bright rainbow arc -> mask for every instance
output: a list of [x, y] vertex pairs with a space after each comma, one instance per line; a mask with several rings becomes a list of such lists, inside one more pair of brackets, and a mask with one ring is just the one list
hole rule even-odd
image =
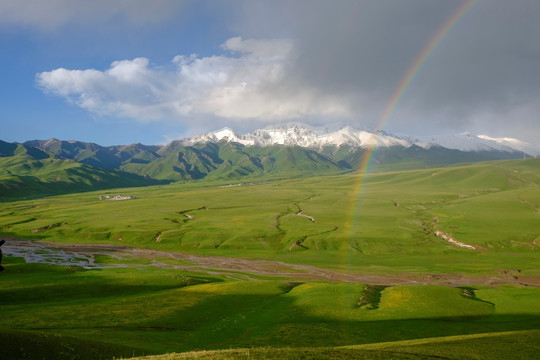
[[[394, 91], [381, 116], [378, 123], [378, 129], [383, 129], [386, 124], [391, 117], [407, 89], [429, 57], [457, 23], [470, 9], [478, 0], [468, 0], [456, 9], [456, 11], [449, 17], [432, 37], [405, 74]], [[353, 229], [352, 225], [355, 215], [355, 210], [364, 181], [365, 174], [370, 166], [373, 154], [376, 149], [376, 145], [366, 149], [362, 157], [359, 168], [356, 173], [357, 178], [353, 188], [353, 195], [348, 213], [350, 215], [345, 226], [349, 228], [344, 232], [349, 235], [347, 241], [352, 237]]]

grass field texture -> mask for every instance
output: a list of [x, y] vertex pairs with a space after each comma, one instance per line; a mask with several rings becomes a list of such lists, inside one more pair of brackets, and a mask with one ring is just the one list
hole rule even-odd
[[[529, 348], [538, 350], [538, 329], [540, 325], [540, 310], [537, 305], [540, 289], [531, 287], [489, 287], [399, 286], [373, 288], [365, 284], [314, 282], [301, 283], [284, 280], [236, 281], [173, 270], [128, 268], [122, 269], [86, 270], [38, 264], [26, 264], [10, 257], [7, 262], [0, 292], [2, 299], [0, 332], [5, 340], [1, 349], [7, 358], [20, 358], [22, 353], [33, 359], [37, 352], [50, 351], [45, 358], [99, 358], [95, 354], [130, 357], [136, 355], [191, 351], [198, 349], [263, 348], [301, 348], [323, 347], [328, 351], [334, 347], [421, 339], [425, 342], [397, 343], [392, 351], [428, 354], [430, 341], [460, 347], [461, 354], [466, 354], [467, 342], [493, 342], [508, 352], [510, 347], [517, 351], [527, 338]], [[389, 351], [383, 344], [360, 349]], [[517, 331], [523, 341], [514, 343], [511, 335]], [[476, 334], [493, 334], [493, 337], [469, 337]], [[447, 336], [459, 336], [451, 339], [439, 339]]]
[[[22, 239], [71, 244], [110, 244], [203, 256], [273, 260], [324, 268], [351, 274], [384, 274], [395, 277], [464, 274], [479, 281], [461, 286], [431, 285], [387, 285], [300, 279], [294, 276], [253, 276], [246, 267], [237, 272], [252, 281], [234, 279], [221, 272], [190, 271], [149, 266], [149, 258], [131, 259], [128, 267], [91, 269], [69, 266], [25, 263], [22, 258], [4, 257], [5, 270], [0, 276], [2, 358], [89, 359], [167, 354], [155, 359], [307, 358], [408, 359], [434, 358], [473, 359], [533, 358], [540, 350], [540, 287], [521, 285], [515, 278], [540, 276], [539, 242], [540, 238], [540, 161], [532, 159], [520, 161], [505, 161], [426, 170], [372, 174], [362, 179], [354, 174], [237, 185], [220, 182], [190, 183], [78, 194], [0, 204], [0, 233], [9, 243]], [[508, 276], [510, 285], [488, 286], [482, 281], [493, 276]], [[118, 194], [136, 196], [123, 201], [99, 200], [100, 196]], [[97, 256], [98, 263], [115, 265], [125, 261], [106, 256]]]

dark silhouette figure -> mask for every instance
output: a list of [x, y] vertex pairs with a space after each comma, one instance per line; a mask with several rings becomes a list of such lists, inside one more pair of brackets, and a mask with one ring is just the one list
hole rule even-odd
[[2, 252], [1, 247], [5, 242], [5, 240], [0, 240], [0, 271], [3, 271], [4, 269], [1, 265], [2, 256]]

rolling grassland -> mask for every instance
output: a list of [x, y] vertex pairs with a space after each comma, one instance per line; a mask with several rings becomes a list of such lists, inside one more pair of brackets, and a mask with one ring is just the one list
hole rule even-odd
[[79, 192], [101, 189], [108, 189], [123, 186], [143, 186], [158, 182], [145, 179], [144, 177], [119, 171], [105, 169], [69, 160], [54, 158], [49, 154], [35, 148], [23, 146], [19, 144], [9, 144], [0, 140], [0, 202], [8, 201]]
[[[533, 358], [540, 349], [540, 252], [540, 161], [533, 160], [501, 161], [425, 170], [371, 174], [362, 179], [353, 174], [238, 184], [210, 181], [99, 191], [0, 204], [0, 234], [9, 241], [4, 245], [4, 272], [0, 274], [0, 333], [6, 358], [42, 358], [89, 359], [166, 354], [155, 359], [309, 358], [406, 359], [434, 358], [481, 359]], [[32, 239], [45, 248], [34, 252], [57, 251], [58, 262], [26, 263], [22, 257], [10, 256], [9, 244], [23, 244]], [[86, 268], [61, 262], [71, 253], [92, 262]], [[127, 200], [99, 200], [105, 196], [118, 194], [135, 197]]]

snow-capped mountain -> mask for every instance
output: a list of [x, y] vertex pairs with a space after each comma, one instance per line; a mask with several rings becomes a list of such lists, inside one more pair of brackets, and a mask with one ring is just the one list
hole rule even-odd
[[496, 138], [490, 137], [486, 135], [478, 135], [479, 138], [491, 141], [494, 141], [500, 144], [525, 153], [536, 156], [540, 155], [540, 147], [536, 147], [524, 141], [518, 139], [507, 137], [500, 138]]
[[289, 124], [261, 129], [245, 134], [239, 134], [228, 128], [224, 128], [217, 131], [184, 139], [180, 141], [185, 146], [208, 142], [218, 142], [222, 140], [239, 143], [247, 146], [294, 145], [314, 149], [320, 149], [326, 146], [346, 146], [363, 148], [380, 147], [387, 148], [397, 146], [408, 148], [414, 145], [427, 149], [434, 147], [440, 147], [468, 152], [488, 152], [493, 151], [509, 153], [523, 153], [530, 156], [536, 156], [540, 154], [540, 147], [536, 147], [518, 139], [508, 138], [494, 138], [484, 135], [475, 135], [468, 133], [440, 136], [419, 137], [399, 136], [389, 134], [383, 131], [361, 130], [346, 126], [336, 131], [318, 130], [302, 124]]
[[146, 146], [139, 144], [103, 147], [97, 144], [53, 139], [28, 141], [22, 144], [11, 144], [0, 141], [0, 156], [28, 159], [33, 165], [46, 158], [52, 165], [64, 161], [78, 162], [97, 168], [118, 170], [133, 174], [135, 180], [147, 183], [208, 179], [233, 179], [247, 177], [282, 176], [295, 176], [337, 174], [361, 169], [365, 165], [366, 149], [377, 148], [369, 157], [370, 162], [369, 171], [397, 171], [429, 168], [482, 161], [520, 159], [540, 154], [540, 149], [517, 139], [507, 138], [494, 138], [484, 135], [477, 136], [467, 133], [434, 137], [416, 138], [367, 129], [360, 130], [347, 126], [335, 131], [321, 128], [313, 128], [298, 123], [265, 128], [244, 134], [239, 134], [228, 128], [193, 137], [173, 141], [165, 146]]
[[247, 136], [242, 136], [235, 133], [234, 131], [227, 127], [221, 129], [214, 132], [207, 133], [189, 138], [183, 139], [179, 141], [184, 145], [194, 145], [199, 143], [214, 142], [214, 143], [223, 140], [230, 142], [240, 143], [244, 145], [255, 145], [254, 141]]
[[253, 132], [241, 135], [236, 133], [229, 128], [224, 128], [217, 131], [184, 139], [181, 142], [186, 145], [193, 145], [198, 143], [211, 142], [217, 142], [222, 140], [240, 143], [244, 145], [266, 146], [273, 145], [295, 145], [308, 148], [319, 148], [328, 145], [333, 145], [337, 146], [344, 145], [367, 148], [367, 147], [380, 146], [387, 147], [399, 145], [405, 147], [413, 145], [406, 140], [382, 132], [359, 130], [353, 128], [349, 126], [344, 127], [336, 131], [330, 132], [314, 129], [304, 125], [295, 124], [276, 127], [270, 127], [253, 131]]
[[419, 138], [415, 141], [415, 145], [428, 149], [434, 146], [440, 146], [449, 149], [453, 149], [463, 151], [470, 151], [474, 152], [485, 151], [520, 152], [520, 150], [511, 147], [493, 140], [485, 138], [481, 136], [477, 136], [467, 132], [464, 133], [440, 136], [432, 136]]

